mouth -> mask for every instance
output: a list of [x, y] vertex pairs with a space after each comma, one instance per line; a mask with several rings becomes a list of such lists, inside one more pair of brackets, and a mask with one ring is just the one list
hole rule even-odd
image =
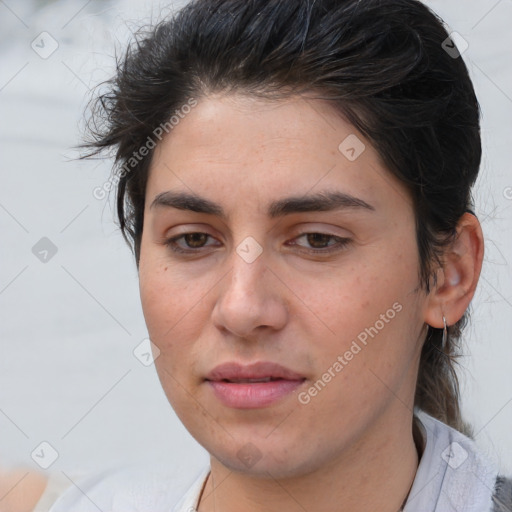
[[264, 408], [284, 399], [299, 387], [307, 379], [300, 374], [278, 364], [269, 362], [261, 362], [248, 365], [242, 365], [232, 362], [220, 365], [210, 372], [205, 380], [213, 391], [216, 398], [226, 406], [237, 409], [251, 409]]
[[258, 362], [247, 365], [243, 365], [236, 362], [227, 362], [216, 367], [206, 376], [206, 380], [211, 381], [246, 382], [266, 382], [276, 380], [305, 380], [304, 376], [296, 372], [277, 363], [271, 362]]
[[267, 377], [263, 378], [243, 379], [222, 379], [222, 382], [236, 383], [240, 384], [247, 383], [253, 383], [270, 382], [280, 380], [285, 380], [287, 379], [282, 379], [278, 377]]

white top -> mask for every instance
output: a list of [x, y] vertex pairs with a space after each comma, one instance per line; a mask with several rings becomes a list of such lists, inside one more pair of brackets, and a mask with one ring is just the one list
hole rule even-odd
[[[403, 512], [492, 512], [491, 498], [498, 471], [496, 466], [480, 450], [472, 440], [421, 411], [417, 411], [416, 415], [420, 421], [424, 436], [424, 451], [405, 507]], [[205, 467], [185, 493], [172, 483], [163, 471], [124, 470], [102, 475], [77, 482], [79, 489], [74, 485], [55, 503], [50, 512], [127, 512], [194, 512], [210, 469]]]
[[[54, 472], [49, 475], [46, 486], [35, 507], [31, 512], [48, 512], [50, 508], [61, 495], [72, 486], [72, 482], [63, 474]], [[73, 475], [74, 480], [80, 477], [78, 475]], [[79, 475], [82, 477], [86, 475]]]

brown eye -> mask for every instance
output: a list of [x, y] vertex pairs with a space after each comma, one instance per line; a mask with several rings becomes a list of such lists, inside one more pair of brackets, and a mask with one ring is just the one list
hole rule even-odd
[[188, 247], [193, 248], [197, 248], [201, 247], [205, 244], [208, 237], [208, 235], [204, 233], [189, 233], [185, 235], [184, 234], [184, 239]]
[[327, 247], [330, 240], [335, 238], [331, 235], [320, 233], [306, 233], [308, 243], [314, 248], [322, 248]]
[[198, 232], [190, 232], [170, 238], [165, 241], [165, 245], [170, 248], [173, 252], [182, 253], [199, 253], [200, 250], [204, 248], [212, 247], [216, 244], [207, 244], [209, 238], [210, 239], [215, 240], [209, 234]]
[[344, 250], [351, 242], [351, 239], [340, 237], [326, 233], [309, 232], [300, 234], [295, 240], [306, 239], [306, 245], [296, 242], [291, 244], [298, 247], [303, 252], [317, 254], [328, 254], [332, 252]]

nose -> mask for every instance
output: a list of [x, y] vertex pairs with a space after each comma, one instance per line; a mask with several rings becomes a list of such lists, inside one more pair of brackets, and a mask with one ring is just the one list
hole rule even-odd
[[286, 305], [286, 299], [283, 294], [286, 288], [272, 270], [265, 263], [265, 258], [262, 253], [255, 261], [248, 263], [234, 251], [232, 258], [232, 264], [231, 269], [221, 281], [219, 294], [212, 313], [212, 321], [219, 330], [231, 333], [238, 337], [247, 339], [256, 336], [260, 336], [264, 329], [275, 330], [282, 329], [287, 322], [288, 312]]

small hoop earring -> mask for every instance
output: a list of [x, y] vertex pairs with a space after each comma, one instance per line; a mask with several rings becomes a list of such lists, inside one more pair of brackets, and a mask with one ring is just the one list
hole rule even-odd
[[445, 318], [443, 314], [443, 325], [444, 323], [443, 331], [441, 348], [444, 353], [446, 348], [447, 342], [447, 324]]

